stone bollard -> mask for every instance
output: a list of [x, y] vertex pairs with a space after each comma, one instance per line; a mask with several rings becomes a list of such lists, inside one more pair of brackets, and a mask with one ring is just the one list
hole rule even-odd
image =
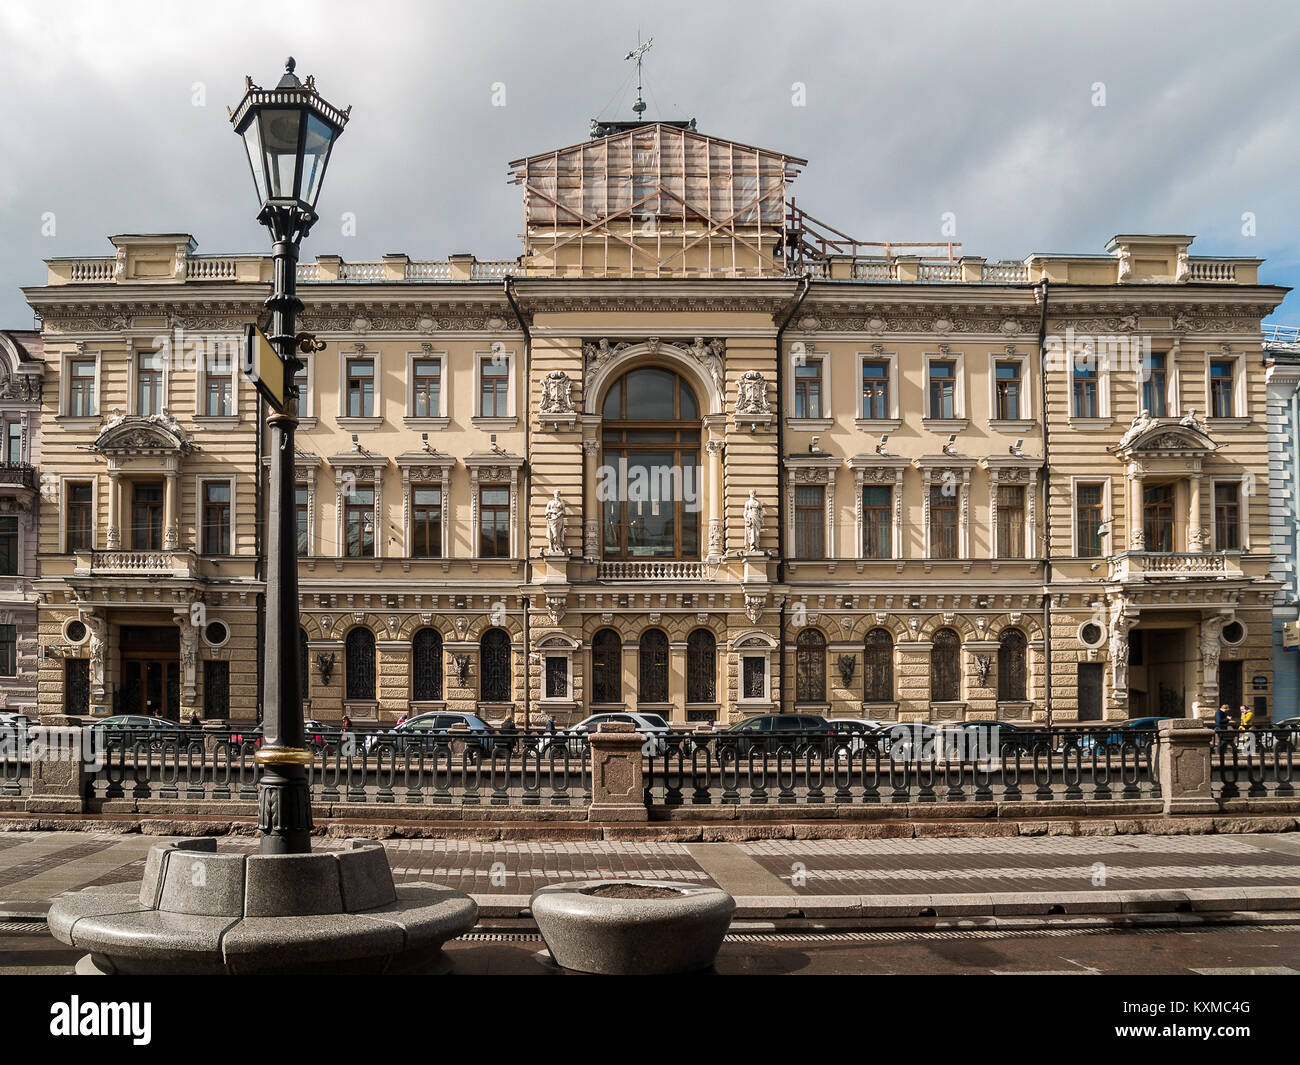
[[644, 738], [636, 732], [632, 724], [625, 722], [610, 722], [601, 725], [589, 738], [591, 752], [592, 800], [588, 813], [588, 821], [648, 821], [644, 795], [642, 763]]
[[86, 759], [91, 733], [80, 728], [41, 726], [30, 728], [26, 736], [27, 752], [30, 758], [31, 794], [24, 804], [28, 812], [79, 813], [84, 811], [87, 782], [90, 776]]
[[1192, 719], [1176, 718], [1160, 721], [1156, 764], [1165, 813], [1216, 813], [1219, 807], [1212, 793], [1212, 749], [1215, 733], [1202, 722]]

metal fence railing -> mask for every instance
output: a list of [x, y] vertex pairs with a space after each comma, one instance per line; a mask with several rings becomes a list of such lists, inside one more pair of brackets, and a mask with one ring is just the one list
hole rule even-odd
[[1252, 798], [1290, 798], [1295, 796], [1293, 760], [1296, 749], [1300, 744], [1300, 730], [1267, 728], [1246, 731], [1234, 730], [1215, 730], [1215, 750], [1212, 764], [1214, 796], [1219, 799]]

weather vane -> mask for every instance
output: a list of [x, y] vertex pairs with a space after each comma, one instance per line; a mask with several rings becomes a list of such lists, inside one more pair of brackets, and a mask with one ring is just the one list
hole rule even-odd
[[636, 59], [638, 84], [637, 99], [632, 110], [639, 116], [646, 110], [646, 105], [642, 97], [642, 62], [644, 55], [651, 49], [653, 42], [652, 36], [644, 42], [639, 43], [637, 47], [625, 56], [625, 61]]

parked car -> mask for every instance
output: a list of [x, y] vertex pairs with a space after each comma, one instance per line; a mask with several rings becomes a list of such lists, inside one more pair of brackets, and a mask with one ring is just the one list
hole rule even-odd
[[872, 737], [872, 742], [882, 755], [886, 755], [893, 761], [901, 762], [926, 761], [934, 758], [940, 731], [934, 726], [922, 722], [901, 723], [882, 725]]
[[961, 750], [967, 759], [998, 759], [1004, 756], [1031, 755], [1037, 747], [1047, 752], [1050, 734], [1040, 727], [997, 720], [973, 720], [956, 723], [952, 726], [945, 726], [945, 731], [952, 729], [962, 741]]
[[602, 724], [615, 722], [632, 724], [636, 732], [646, 738], [642, 750], [646, 757], [663, 754], [668, 749], [664, 738], [670, 730], [666, 721], [658, 714], [620, 711], [597, 713], [586, 718], [567, 729], [559, 731], [552, 736], [541, 736], [536, 747], [540, 753], [553, 746], [557, 749], [565, 745], [571, 754], [581, 754], [587, 744], [590, 733], [597, 731]]
[[22, 738], [35, 723], [22, 712], [0, 712], [0, 740], [8, 738], [16, 741]]
[[860, 754], [864, 752], [874, 754], [877, 745], [875, 737], [881, 728], [886, 727], [884, 723], [864, 718], [832, 718], [827, 720], [833, 735], [833, 744], [837, 757]]
[[1157, 737], [1159, 722], [1171, 719], [1166, 716], [1152, 716], [1132, 719], [1117, 725], [1083, 731], [1071, 736], [1063, 742], [1063, 747], [1076, 746], [1085, 753], [1096, 751], [1100, 754], [1108, 751], [1116, 753], [1133, 750], [1144, 754], [1154, 743]]
[[121, 714], [112, 716], [96, 721], [89, 726], [90, 735], [98, 742], [103, 743], [115, 734], [120, 735], [128, 742], [133, 739], [147, 743], [151, 749], [159, 749], [169, 744], [186, 744], [191, 737], [189, 729], [176, 722], [163, 718], [146, 715]]
[[719, 733], [716, 740], [716, 751], [719, 758], [730, 757], [745, 758], [753, 751], [761, 753], [791, 749], [796, 757], [805, 757], [814, 750], [829, 756], [835, 747], [834, 733], [827, 719], [819, 715], [807, 714], [767, 714], [746, 719]]
[[437, 742], [445, 742], [446, 737], [442, 735], [458, 725], [466, 725], [471, 738], [477, 739], [480, 747], [487, 752], [503, 742], [488, 723], [476, 715], [464, 712], [432, 711], [411, 718], [393, 728], [368, 734], [364, 741], [364, 751], [371, 752], [382, 746], [390, 746], [399, 751], [404, 751], [411, 745], [427, 747]]

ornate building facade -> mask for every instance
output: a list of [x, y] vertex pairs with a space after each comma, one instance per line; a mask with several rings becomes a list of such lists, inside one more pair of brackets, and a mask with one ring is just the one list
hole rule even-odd
[[[299, 268], [304, 327], [326, 343], [299, 371], [298, 505], [303, 668], [311, 716], [383, 721], [439, 707], [535, 725], [619, 706], [676, 720], [725, 722], [781, 708], [887, 720], [1091, 720], [1161, 713], [1204, 716], [1248, 687], [1271, 705], [1272, 655], [1267, 435], [1260, 324], [1285, 292], [1258, 282], [1258, 260], [1190, 257], [1191, 236], [1116, 236], [1105, 255], [1039, 255], [998, 263], [956, 253], [883, 256], [820, 231], [788, 199], [803, 160], [698, 133], [681, 123], [625, 123], [590, 141], [511, 163], [525, 200], [524, 252], [515, 262], [419, 261], [398, 254], [367, 264], [325, 254]], [[256, 716], [263, 449], [255, 391], [219, 355], [246, 322], [259, 320], [271, 268], [263, 256], [198, 256], [190, 236], [114, 237], [115, 258], [49, 261], [49, 283], [25, 292], [42, 316], [51, 383], [46, 386], [41, 598], [41, 713], [73, 716], [160, 703], [164, 713], [245, 719]]]

